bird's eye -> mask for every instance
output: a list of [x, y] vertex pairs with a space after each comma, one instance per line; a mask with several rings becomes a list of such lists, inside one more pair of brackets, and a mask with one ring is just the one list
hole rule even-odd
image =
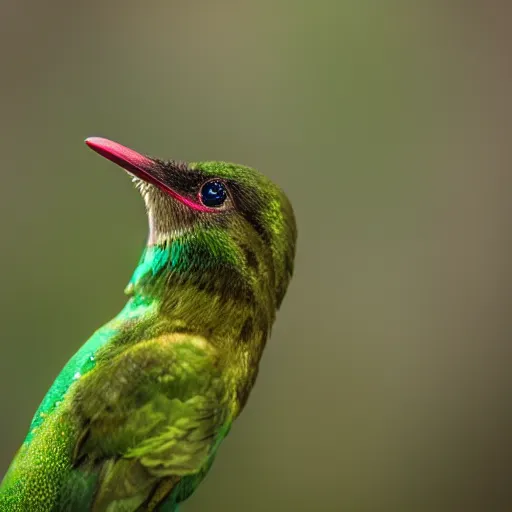
[[219, 207], [223, 205], [227, 198], [227, 192], [225, 187], [222, 182], [217, 180], [213, 180], [206, 183], [202, 186], [200, 193], [200, 197], [203, 204], [208, 207]]

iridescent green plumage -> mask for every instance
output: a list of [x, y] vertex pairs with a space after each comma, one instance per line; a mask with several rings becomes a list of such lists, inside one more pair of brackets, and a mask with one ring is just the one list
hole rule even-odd
[[[296, 231], [291, 207], [282, 192], [263, 176], [250, 168], [217, 162], [188, 165], [146, 159], [138, 161], [130, 154], [126, 161], [149, 166], [152, 173], [172, 189], [173, 198], [161, 187], [142, 179], [136, 180], [147, 206], [150, 225], [148, 244], [127, 288], [129, 300], [122, 312], [93, 336], [66, 365], [36, 412], [28, 435], [13, 462], [0, 488], [0, 511], [110, 511], [175, 510], [176, 505], [192, 493], [211, 466], [220, 443], [245, 404], [256, 377], [261, 354], [292, 272]], [[210, 178], [221, 179], [229, 192], [228, 202], [217, 213], [195, 205], [197, 189]], [[122, 158], [113, 159], [137, 175]]]

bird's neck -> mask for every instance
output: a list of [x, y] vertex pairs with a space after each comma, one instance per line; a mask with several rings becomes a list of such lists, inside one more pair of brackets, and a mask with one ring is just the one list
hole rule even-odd
[[245, 272], [235, 249], [230, 250], [228, 241], [215, 239], [218, 246], [213, 246], [210, 238], [206, 236], [191, 236], [183, 235], [157, 245], [147, 246], [126, 290], [135, 304], [140, 304], [152, 310], [161, 328], [169, 332], [188, 332], [204, 336], [217, 346], [243, 353], [249, 353], [259, 359], [275, 317], [275, 306], [270, 292], [259, 279], [252, 278]]

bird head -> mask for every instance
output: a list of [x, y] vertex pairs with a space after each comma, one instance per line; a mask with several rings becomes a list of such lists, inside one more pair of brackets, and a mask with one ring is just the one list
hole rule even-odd
[[149, 221], [148, 250], [158, 248], [167, 250], [166, 269], [183, 282], [192, 282], [202, 289], [216, 283], [216, 288], [248, 295], [262, 295], [271, 302], [274, 310], [279, 307], [293, 271], [296, 236], [296, 227], [292, 207], [283, 192], [264, 175], [249, 167], [222, 162], [188, 163], [162, 160], [144, 155], [110, 140], [94, 137], [86, 140], [86, 144], [93, 150], [125, 169], [132, 177], [145, 202]]

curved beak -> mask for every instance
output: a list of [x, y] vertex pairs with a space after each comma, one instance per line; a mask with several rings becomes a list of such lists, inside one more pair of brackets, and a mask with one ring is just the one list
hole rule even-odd
[[131, 174], [151, 184], [168, 193], [174, 193], [165, 183], [158, 178], [157, 174], [159, 166], [154, 160], [116, 142], [100, 137], [89, 137], [84, 142], [93, 150], [102, 156], [115, 163]]
[[101, 137], [90, 137], [85, 140], [86, 144], [97, 153], [120, 166], [129, 173], [144, 181], [153, 185], [162, 191], [168, 194], [187, 206], [197, 211], [206, 212], [218, 212], [219, 210], [205, 206], [198, 201], [185, 197], [178, 193], [165, 183], [159, 175], [162, 173], [161, 164], [154, 160], [118, 143]]

